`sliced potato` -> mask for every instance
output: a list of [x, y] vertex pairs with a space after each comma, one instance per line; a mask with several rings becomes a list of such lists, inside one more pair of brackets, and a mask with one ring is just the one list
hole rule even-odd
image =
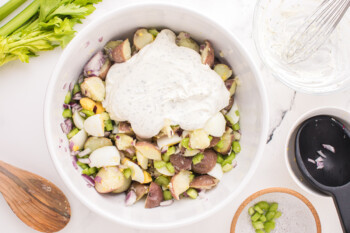
[[104, 167], [100, 169], [95, 178], [95, 189], [100, 193], [108, 193], [118, 189], [124, 185], [127, 181], [124, 175], [117, 167], [113, 166], [109, 167]]
[[184, 153], [183, 154], [184, 157], [191, 157], [201, 152], [199, 151], [201, 150], [195, 149], [186, 149]]
[[149, 159], [156, 160], [161, 160], [161, 153], [159, 149], [156, 146], [149, 142], [143, 141], [139, 142], [137, 142], [135, 146], [136, 150], [136, 151], [140, 152], [143, 156]]
[[179, 46], [186, 47], [192, 49], [197, 52], [199, 53], [199, 45], [191, 38], [189, 33], [185, 32], [180, 32], [178, 36], [176, 38], [176, 44]]
[[138, 164], [140, 165], [142, 169], [146, 170], [148, 167], [148, 158], [144, 157], [138, 150], [136, 153], [136, 155]]
[[191, 170], [192, 164], [192, 159], [187, 157], [185, 157], [180, 154], [174, 154], [170, 156], [170, 161], [171, 163], [174, 167], [176, 172], [178, 172], [182, 170]]
[[212, 188], [217, 185], [217, 183], [220, 181], [209, 175], [202, 175], [194, 178], [190, 184], [190, 187], [198, 189], [207, 189], [207, 190]]
[[225, 132], [218, 143], [216, 145], [214, 148], [214, 150], [222, 154], [226, 154], [225, 155], [229, 153], [231, 149], [234, 138], [233, 131], [231, 128], [227, 127], [226, 131]]
[[72, 118], [73, 118], [74, 125], [79, 129], [83, 129], [84, 125], [84, 123], [85, 119], [80, 115], [78, 111], [75, 111], [73, 114]]
[[150, 185], [149, 190], [145, 203], [145, 208], [151, 208], [158, 207], [163, 200], [163, 193], [161, 187], [157, 184], [153, 182]]
[[214, 71], [221, 77], [223, 81], [225, 81], [231, 77], [233, 72], [232, 71], [226, 64], [216, 64], [214, 67]]
[[223, 176], [223, 171], [221, 166], [218, 162], [213, 168], [212, 170], [208, 172], [208, 176], [209, 175], [217, 179], [217, 180], [221, 180]]
[[212, 67], [214, 63], [215, 56], [214, 54], [214, 50], [210, 42], [206, 40], [202, 46], [201, 47], [203, 46], [204, 48], [200, 50], [201, 54], [201, 59], [202, 63], [209, 66], [210, 67]]
[[137, 182], [132, 182], [132, 183], [129, 190], [131, 190], [135, 192], [136, 194], [136, 201], [140, 200], [144, 195], [148, 193], [149, 187], [147, 185], [141, 184]]
[[142, 170], [137, 164], [133, 162], [128, 159], [124, 158], [122, 162], [123, 164], [124, 165], [131, 169], [131, 176], [132, 180], [136, 181], [140, 183], [148, 183], [152, 180], [148, 180], [150, 179], [150, 174], [145, 171]]
[[131, 177], [127, 178], [124, 175], [125, 181], [124, 180], [123, 185], [111, 192], [114, 193], [120, 193], [124, 192], [128, 190], [131, 184]]
[[104, 136], [104, 127], [105, 129], [104, 121], [100, 113], [87, 118], [84, 122], [84, 128], [86, 132], [90, 135], [100, 137]]
[[225, 118], [221, 112], [219, 112], [217, 113], [207, 121], [204, 127], [204, 130], [210, 135], [216, 137], [221, 137], [225, 131], [226, 123], [226, 122]]
[[73, 145], [72, 150], [74, 151], [81, 150], [83, 147], [86, 141], [88, 136], [84, 129], [82, 129], [69, 140], [70, 144], [73, 143]]
[[237, 123], [238, 123], [240, 116], [238, 108], [236, 101], [235, 101], [232, 106], [231, 110], [225, 115], [226, 119], [230, 122], [231, 125], [233, 125]]
[[168, 176], [174, 176], [175, 173], [174, 172], [170, 172], [166, 167], [165, 165], [164, 167], [158, 168], [156, 168], [156, 171], [163, 175]]
[[95, 150], [91, 153], [89, 157], [90, 161], [90, 167], [97, 167], [97, 168], [109, 166], [116, 166], [120, 164], [120, 156], [119, 152], [116, 148], [115, 146], [106, 146]]
[[210, 143], [209, 135], [205, 130], [201, 129], [198, 129], [191, 132], [190, 131], [189, 142], [189, 146], [193, 149], [204, 149], [209, 147]]
[[141, 28], [143, 29], [139, 29], [135, 32], [133, 40], [136, 48], [138, 50], [142, 49], [143, 47], [153, 42], [154, 38], [152, 34], [147, 31], [147, 29]]
[[134, 139], [131, 137], [125, 134], [119, 134], [121, 133], [117, 134], [116, 135], [116, 140], [115, 142], [118, 149], [119, 150], [126, 150], [131, 147], [132, 147], [132, 144]]
[[195, 164], [192, 165], [192, 170], [197, 173], [202, 174], [206, 174], [213, 169], [216, 164], [217, 158], [216, 152], [210, 149], [208, 149], [203, 152], [204, 157], [203, 158], [199, 163]]
[[237, 83], [235, 79], [229, 79], [225, 81], [225, 85], [227, 89], [230, 93], [230, 94], [232, 97], [235, 93], [237, 85]]
[[91, 151], [92, 152], [97, 149], [100, 148], [107, 146], [113, 146], [112, 140], [104, 137], [89, 137], [86, 141], [84, 145], [84, 149], [85, 149], [89, 148]]
[[126, 134], [130, 136], [134, 135], [134, 133], [130, 124], [131, 123], [125, 122], [119, 122], [118, 127], [118, 133], [122, 133]]
[[180, 199], [179, 196], [189, 188], [190, 182], [190, 178], [191, 172], [183, 170], [184, 171], [181, 171], [171, 178], [170, 184], [169, 185], [169, 189], [174, 199], [178, 200]]
[[101, 79], [105, 79], [107, 73], [111, 65], [111, 64], [108, 58], [104, 55], [102, 51], [98, 51], [87, 63], [84, 67], [84, 76], [90, 77], [91, 76], [97, 76], [101, 78]]
[[109, 41], [104, 47], [105, 54], [108, 56], [110, 60], [113, 60], [112, 53], [115, 48], [119, 45], [123, 43], [123, 40], [118, 40], [114, 41]]
[[213, 137], [210, 143], [209, 149], [210, 148], [211, 148], [217, 145], [217, 143], [222, 139], [219, 137]]
[[167, 146], [171, 146], [176, 144], [180, 142], [181, 142], [182, 138], [183, 137], [180, 137], [176, 134], [171, 137], [165, 136], [164, 136], [158, 139], [157, 140], [157, 144], [159, 148], [162, 148]]
[[84, 95], [91, 98], [92, 99], [100, 102], [104, 100], [106, 92], [105, 87], [105, 85], [102, 80], [98, 77], [87, 77], [89, 78], [85, 78], [83, 84], [82, 82], [80, 86], [83, 94]]
[[112, 60], [117, 63], [121, 63], [126, 61], [127, 60], [131, 58], [131, 48], [130, 43], [128, 39], [127, 39], [120, 44], [116, 46], [113, 50], [111, 56], [112, 54]]

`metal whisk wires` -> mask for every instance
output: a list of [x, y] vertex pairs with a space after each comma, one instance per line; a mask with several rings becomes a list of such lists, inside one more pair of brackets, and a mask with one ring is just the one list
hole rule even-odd
[[315, 53], [322, 44], [327, 41], [329, 37], [340, 21], [346, 12], [350, 5], [350, 0], [326, 0], [322, 2], [322, 3], [310, 17], [308, 17], [304, 23], [298, 29], [293, 35], [289, 41], [282, 55], [287, 63], [295, 63], [300, 62], [305, 60]]

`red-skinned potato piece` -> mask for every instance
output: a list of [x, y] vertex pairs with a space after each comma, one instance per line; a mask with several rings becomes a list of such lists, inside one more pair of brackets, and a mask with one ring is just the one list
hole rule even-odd
[[173, 166], [174, 166], [176, 172], [178, 172], [182, 170], [191, 170], [192, 164], [192, 160], [191, 158], [182, 156], [179, 152], [178, 154], [174, 154], [170, 156], [170, 161]]
[[195, 177], [190, 184], [190, 187], [198, 189], [207, 189], [207, 190], [212, 188], [217, 185], [217, 183], [220, 181], [209, 175], [200, 175], [202, 176]]
[[111, 54], [113, 61], [117, 63], [121, 63], [126, 61], [126, 60], [130, 59], [131, 55], [131, 48], [130, 43], [128, 39], [126, 39], [120, 44], [114, 48]]
[[150, 185], [149, 190], [145, 203], [145, 208], [151, 208], [158, 207], [163, 200], [163, 193], [161, 187], [157, 184], [153, 182]]
[[210, 140], [210, 144], [209, 148], [211, 148], [215, 146], [220, 140], [222, 138], [218, 137], [213, 137], [211, 141]]
[[161, 160], [161, 153], [159, 149], [156, 146], [149, 142], [143, 141], [139, 141], [141, 142], [137, 142], [135, 146], [136, 150], [136, 151], [140, 152], [143, 156], [149, 159], [156, 160]]
[[234, 98], [232, 96], [229, 100], [229, 104], [222, 110], [228, 111], [226, 112], [230, 111], [230, 110], [232, 107], [234, 102]]
[[230, 92], [230, 96], [234, 95], [234, 92], [235, 94], [237, 84], [235, 80], [233, 79], [229, 79], [224, 82], [227, 89]]
[[232, 144], [234, 140], [233, 130], [231, 128], [227, 127], [225, 132], [221, 138], [219, 142], [214, 148], [214, 150], [222, 154], [223, 154], [227, 155], [230, 151], [232, 146]]
[[130, 124], [131, 123], [125, 122], [119, 122], [118, 127], [118, 133], [122, 133], [126, 134], [130, 136], [133, 136], [134, 134], [134, 133]]
[[147, 185], [141, 184], [135, 181], [131, 184], [131, 185], [129, 189], [129, 191], [134, 191], [136, 195], [136, 201], [140, 200], [144, 195], [148, 193], [149, 187]]
[[[201, 49], [201, 60], [203, 64], [206, 64], [210, 66], [211, 68], [214, 64], [215, 57], [214, 50], [214, 49], [210, 42], [206, 40], [205, 42], [204, 40], [204, 47], [205, 48]], [[203, 45], [202, 46], [203, 48]]]
[[203, 153], [204, 157], [203, 158], [199, 163], [195, 164], [192, 165], [192, 170], [197, 173], [202, 174], [206, 174], [213, 169], [216, 164], [217, 159], [217, 155], [216, 152], [210, 149], [206, 149]]
[[104, 80], [109, 69], [111, 65], [111, 63], [107, 57], [107, 56], [104, 55], [102, 51], [99, 51], [95, 54], [94, 54], [86, 64], [84, 67], [83, 72], [84, 70], [84, 76], [89, 77], [95, 76], [99, 77]]
[[188, 171], [183, 170], [181, 171], [172, 177], [169, 185], [169, 189], [174, 199], [179, 200], [180, 198], [179, 196], [189, 188], [191, 171]]

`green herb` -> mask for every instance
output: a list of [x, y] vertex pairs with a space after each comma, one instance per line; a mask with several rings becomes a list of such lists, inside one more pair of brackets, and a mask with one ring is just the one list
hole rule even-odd
[[[92, 13], [95, 9], [94, 5], [102, 0], [34, 0], [32, 3], [16, 16], [0, 28], [0, 66], [10, 61], [18, 59], [24, 62], [29, 62], [29, 58], [36, 56], [39, 51], [51, 50], [58, 46], [65, 47], [74, 36], [75, 32], [73, 26], [78, 23], [88, 15]], [[18, 7], [24, 0], [11, 0], [0, 9], [0, 20], [5, 17]]]

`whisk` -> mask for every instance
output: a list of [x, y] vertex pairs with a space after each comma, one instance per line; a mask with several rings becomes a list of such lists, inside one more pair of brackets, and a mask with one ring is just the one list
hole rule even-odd
[[331, 34], [343, 17], [350, 5], [350, 0], [324, 0], [322, 3], [311, 16], [307, 18], [305, 22], [301, 25], [289, 41], [283, 52], [283, 56], [287, 63], [295, 63], [300, 62], [305, 60], [315, 53], [322, 44], [329, 38]]

